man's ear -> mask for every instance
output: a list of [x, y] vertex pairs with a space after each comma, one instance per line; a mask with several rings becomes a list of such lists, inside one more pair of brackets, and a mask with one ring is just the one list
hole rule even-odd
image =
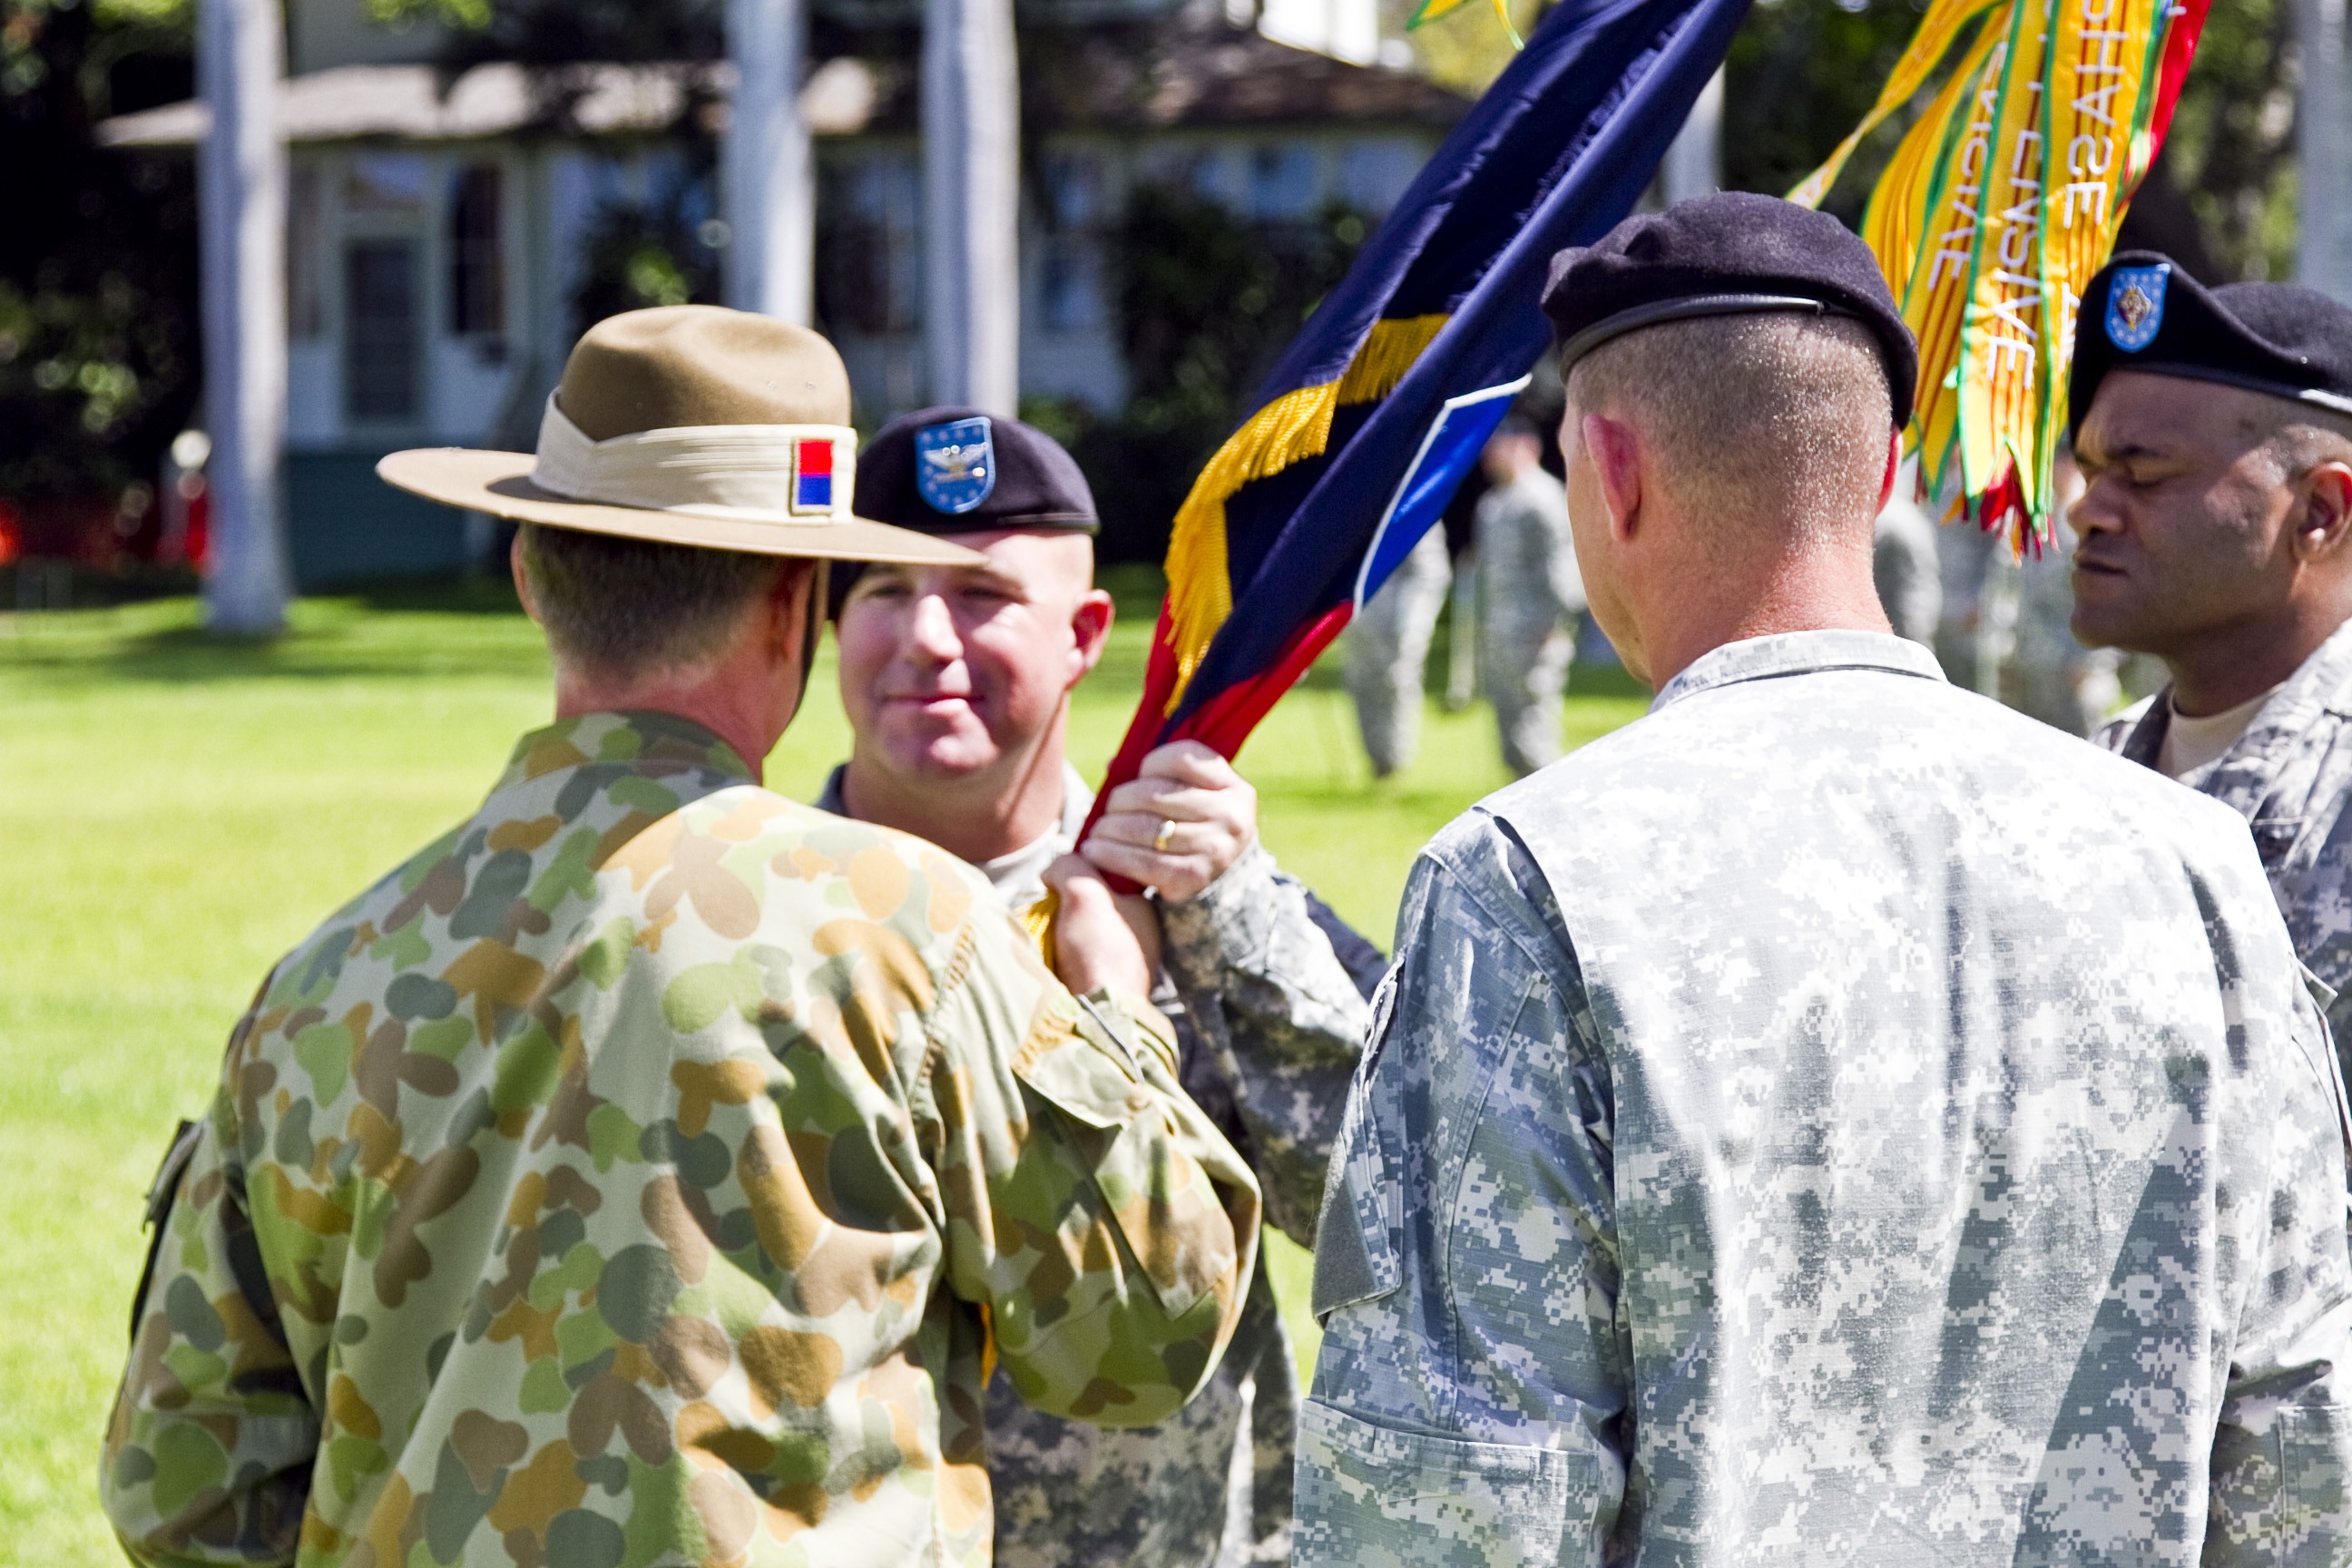
[[1115, 616], [1114, 602], [1108, 592], [1097, 588], [1089, 590], [1080, 597], [1072, 616], [1074, 666], [1069, 679], [1073, 686], [1097, 666], [1107, 646], [1108, 636]]
[[1902, 431], [1896, 428], [1890, 433], [1887, 457], [1878, 502], [1878, 511], [1884, 512], [1893, 494], [1902, 458]]
[[509, 554], [510, 571], [520, 605], [528, 618], [537, 625], [542, 625], [527, 569], [521, 532], [518, 531], [510, 542]]
[[1630, 425], [1597, 413], [1582, 415], [1579, 430], [1592, 463], [1609, 520], [1611, 535], [1621, 542], [1631, 540], [1638, 523], [1643, 490], [1638, 442]]
[[808, 559], [786, 559], [764, 597], [762, 611], [769, 623], [770, 634], [780, 651], [789, 650], [796, 656], [805, 647], [814, 647], [810, 635], [810, 596], [815, 590], [821, 563]]
[[2296, 523], [2294, 549], [2299, 561], [2315, 561], [2337, 555], [2352, 537], [2352, 466], [2339, 460], [2319, 463], [2303, 477], [2303, 514]]

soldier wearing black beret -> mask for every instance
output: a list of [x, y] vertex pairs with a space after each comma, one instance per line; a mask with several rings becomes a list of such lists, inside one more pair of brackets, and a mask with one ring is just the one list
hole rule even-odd
[[[2074, 630], [2082, 642], [2157, 655], [2171, 676], [2167, 689], [2109, 723], [2101, 743], [2231, 804], [2250, 821], [2302, 960], [2340, 994], [2352, 992], [2352, 308], [2308, 289], [2258, 281], [2209, 289], [2161, 254], [2119, 254], [2086, 289], [2077, 319], [2069, 416], [2086, 489], [2070, 515], [2081, 541], [2073, 561]], [[2330, 1015], [2339, 1042], [2352, 1037], [2352, 1005], [2340, 1000]]]
[[[2223, 810], [1946, 680], [1928, 649], [1891, 635], [1873, 582], [1873, 524], [1887, 493], [1916, 355], [1869, 251], [1832, 218], [1758, 195], [1720, 195], [1637, 217], [1556, 261], [1544, 303], [1559, 331], [1572, 533], [1593, 614], [1656, 697], [1644, 717], [1478, 803], [1422, 852], [1402, 900], [1396, 961], [1352, 1098], [1318, 1237], [1312, 1306], [1326, 1328], [1300, 1439], [1297, 1568], [1531, 1563], [2152, 1564], [2254, 1559], [2289, 1517], [2298, 1548], [2336, 1562], [2352, 1519], [2335, 1378], [2345, 1349], [2344, 1166], [2321, 1035], [2249, 847]], [[2149, 1304], [2117, 1310], [2119, 1281], [2152, 1244], [2164, 1258]], [[2314, 1431], [2309, 1479], [2263, 1458]]]
[[[1256, 839], [1255, 793], [1226, 762], [1193, 742], [1159, 748], [1118, 792], [1082, 847], [1076, 841], [1095, 797], [1064, 754], [1071, 692], [1101, 656], [1113, 604], [1092, 582], [1097, 505], [1076, 462], [1049, 436], [1016, 419], [951, 405], [918, 411], [887, 424], [859, 454], [854, 504], [860, 515], [965, 545], [984, 559], [958, 570], [858, 573], [838, 595], [841, 695], [853, 729], [853, 756], [830, 776], [821, 806], [924, 837], [980, 867], [1016, 912], [1033, 907], [1074, 851], [1155, 891], [1131, 910], [1161, 955], [1161, 992], [1181, 1040], [1184, 1082], [1247, 1152], [1268, 1195], [1267, 1218], [1303, 1245], [1309, 1244], [1328, 1152], [1368, 1017], [1366, 996], [1383, 965], [1378, 952], [1280, 870]], [[1136, 1562], [1202, 1568], [1218, 1560], [1277, 1561], [1286, 1556], [1297, 1383], [1281, 1319], [1262, 1270], [1243, 1324], [1209, 1386], [1174, 1418], [1158, 1426], [1105, 1433], [1032, 1415], [1003, 1378], [989, 1390], [987, 1435], [999, 1568], [1103, 1568]], [[1228, 1510], [1236, 1450], [1253, 1477], [1249, 1508]]]

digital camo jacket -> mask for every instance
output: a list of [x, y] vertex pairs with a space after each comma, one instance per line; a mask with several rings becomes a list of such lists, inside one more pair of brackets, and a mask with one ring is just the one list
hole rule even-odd
[[[2352, 623], [2335, 632], [2273, 696], [2240, 739], [2212, 763], [2184, 775], [2179, 782], [2225, 803], [2248, 822], [2275, 898], [2302, 962], [2338, 995], [2328, 1012], [2341, 1050], [2352, 1036]], [[2168, 692], [2108, 723], [2096, 737], [2100, 744], [2151, 769], [2157, 764], [2170, 711]]]
[[561, 1568], [984, 1563], [992, 1523], [981, 1408], [991, 1355], [1039, 1406], [1106, 1422], [1164, 1420], [1205, 1377], [1240, 1314], [1259, 1221], [1254, 1178], [1178, 1087], [1165, 1033], [1063, 992], [971, 868], [918, 840], [783, 801], [704, 730], [659, 715], [599, 715], [530, 734], [479, 813], [349, 905], [278, 966], [230, 1041], [221, 1085], [161, 1232], [102, 1464], [103, 1502], [131, 1554], [148, 1563], [461, 1563]]
[[[1184, 1409], [1159, 1426], [1108, 1433], [1024, 1405], [1003, 1375], [990, 1385], [988, 1420], [998, 1568], [1206, 1568], [1211, 1563], [1283, 1563], [1289, 1558], [1298, 1385], [1291, 1344], [1264, 1272], [1258, 1273], [1230, 1348], [1210, 1382]], [[1171, 1016], [1181, 1050], [1181, 1085], [1249, 1159], [1262, 1184], [1267, 1221], [1309, 1247], [1328, 1160], [1369, 1016], [1365, 998], [1384, 965], [1378, 952], [1255, 846], [1194, 900], [1161, 906], [1166, 984], [1154, 997]], [[1072, 847], [1094, 801], [1082, 777], [1066, 766], [1066, 792], [1058, 828], [1037, 845], [982, 867], [1010, 907], [1023, 910], [1044, 894], [1043, 869]], [[843, 810], [839, 769], [818, 801], [826, 810]], [[1247, 1489], [1232, 1487], [1237, 1450], [1249, 1471]]]
[[2352, 1559], [2343, 1089], [2242, 824], [2211, 803], [1945, 682], [1927, 650], [1882, 634], [1819, 632], [1738, 642], [1705, 656], [1662, 690], [1650, 716], [1490, 799], [1441, 833], [1416, 866], [1319, 1232], [1315, 1295], [1328, 1331], [1301, 1426], [1298, 1562], [1309, 1564], [2021, 1564], [2341, 1563]]

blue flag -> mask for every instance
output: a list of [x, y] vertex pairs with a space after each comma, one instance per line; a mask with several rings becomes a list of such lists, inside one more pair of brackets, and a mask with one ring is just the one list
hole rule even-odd
[[1168, 556], [1169, 592], [1153, 643], [1145, 694], [1105, 787], [1125, 781], [1154, 745], [1196, 737], [1228, 756], [1436, 520], [1550, 340], [1538, 300], [1553, 254], [1599, 238], [1631, 211], [1727, 47], [1748, 0], [1565, 0], [1454, 131], [1281, 358], [1241, 426], [1208, 462], [1177, 516]]

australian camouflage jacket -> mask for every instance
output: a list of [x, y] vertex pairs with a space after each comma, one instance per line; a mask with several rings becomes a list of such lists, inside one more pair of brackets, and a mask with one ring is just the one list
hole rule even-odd
[[343, 909], [276, 968], [230, 1041], [217, 1097], [158, 1196], [166, 1205], [102, 1462], [103, 1503], [139, 1561], [626, 1568], [687, 1563], [904, 1564], [983, 1562], [992, 1532], [982, 1405], [992, 1357], [1040, 1408], [1110, 1423], [1162, 1420], [1204, 1380], [1237, 1321], [1254, 1259], [1259, 1205], [1250, 1170], [1176, 1086], [1172, 1046], [1147, 1006], [1069, 996], [974, 871], [922, 842], [784, 801], [709, 732], [669, 717], [613, 714], [575, 719], [526, 737], [480, 811]]

